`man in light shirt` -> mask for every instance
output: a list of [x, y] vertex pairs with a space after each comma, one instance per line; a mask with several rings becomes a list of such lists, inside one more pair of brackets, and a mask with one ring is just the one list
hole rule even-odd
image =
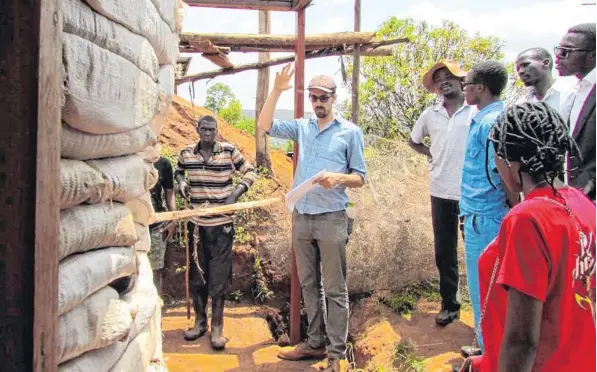
[[596, 116], [595, 109], [596, 103], [595, 99], [596, 33], [596, 23], [586, 23], [571, 27], [555, 49], [556, 63], [557, 68], [562, 76], [576, 76], [579, 80], [578, 91], [570, 112], [569, 125], [572, 135], [578, 146], [580, 154], [570, 153], [566, 165], [568, 175], [567, 180], [569, 185], [580, 189], [595, 202], [596, 152], [596, 132], [595, 128]]
[[530, 88], [528, 95], [521, 100], [521, 102], [527, 101], [534, 102], [543, 101], [558, 111], [564, 119], [568, 119], [576, 91], [571, 87], [569, 87], [564, 84], [554, 84], [552, 73], [554, 63], [551, 55], [545, 48], [532, 48], [524, 51], [519, 54], [516, 61], [516, 70], [519, 77], [525, 86]]
[[[476, 107], [465, 104], [461, 83], [466, 74], [455, 62], [444, 60], [433, 66], [423, 77], [423, 84], [428, 91], [439, 95], [442, 101], [428, 108], [423, 112], [413, 128], [409, 142], [410, 147], [419, 153], [428, 156], [431, 162], [430, 171], [430, 185], [432, 220], [436, 265], [439, 271], [442, 308], [435, 320], [437, 325], [445, 326], [459, 318], [461, 305], [458, 292], [459, 279], [457, 250], [459, 217], [460, 184], [469, 125], [473, 115], [477, 111]], [[422, 142], [427, 136], [430, 141], [430, 147]]]

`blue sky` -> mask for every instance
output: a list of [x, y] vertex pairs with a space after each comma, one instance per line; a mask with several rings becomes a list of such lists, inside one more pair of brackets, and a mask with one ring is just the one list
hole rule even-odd
[[[470, 32], [479, 32], [483, 35], [496, 35], [506, 41], [505, 52], [507, 59], [513, 60], [519, 52], [530, 47], [544, 47], [551, 51], [571, 25], [586, 22], [595, 22], [595, 6], [581, 6], [581, 0], [546, 1], [532, 0], [503, 0], [499, 1], [445, 0], [426, 1], [406, 0], [362, 0], [361, 31], [375, 31], [382, 22], [391, 16], [412, 17], [418, 20], [425, 20], [432, 24], [439, 24], [442, 19], [452, 20]], [[183, 32], [258, 33], [258, 12], [249, 10], [235, 10], [200, 8], [186, 8]], [[306, 10], [306, 33], [353, 31], [353, 0], [315, 0], [313, 5]], [[206, 88], [219, 81], [230, 86], [245, 108], [254, 110], [257, 75], [257, 71], [247, 71], [235, 75], [219, 77], [208, 81], [195, 82], [195, 103], [204, 104]], [[341, 79], [339, 57], [329, 57], [306, 61], [305, 82], [315, 75], [324, 74], [333, 76], [339, 85]], [[295, 14], [291, 12], [272, 12], [272, 34], [293, 34], [295, 30]], [[189, 73], [214, 70], [219, 67], [195, 54]], [[257, 61], [257, 53], [231, 53], [230, 58], [234, 65]], [[281, 97], [278, 108], [293, 109], [293, 93], [289, 90]], [[178, 94], [190, 100], [188, 83], [179, 86]], [[342, 89], [338, 92], [340, 100], [349, 96], [349, 92]], [[276, 72], [282, 66], [271, 67], [271, 85]], [[287, 54], [273, 52], [271, 57], [280, 57]], [[305, 96], [305, 108], [309, 110], [310, 104]]]

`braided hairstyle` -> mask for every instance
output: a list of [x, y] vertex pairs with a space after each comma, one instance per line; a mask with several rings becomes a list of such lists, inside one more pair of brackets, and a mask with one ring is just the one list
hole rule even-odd
[[[559, 113], [544, 102], [527, 102], [508, 106], [498, 118], [488, 138], [488, 143], [492, 142], [497, 155], [504, 160], [509, 166], [511, 161], [520, 162], [519, 176], [522, 188], [522, 172], [528, 173], [535, 182], [547, 182], [555, 190], [554, 183], [555, 179], [564, 174], [564, 164], [566, 160], [566, 152], [580, 157], [579, 149], [569, 132], [569, 127]], [[487, 175], [491, 183], [488, 171], [486, 166]]]

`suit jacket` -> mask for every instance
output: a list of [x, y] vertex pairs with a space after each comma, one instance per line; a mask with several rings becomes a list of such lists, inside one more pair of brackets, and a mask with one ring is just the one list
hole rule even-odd
[[582, 159], [573, 154], [568, 158], [569, 180], [569, 185], [581, 189], [591, 200], [595, 201], [596, 179], [596, 99], [595, 84], [593, 87], [586, 100], [581, 110], [577, 124], [572, 135], [578, 146]]

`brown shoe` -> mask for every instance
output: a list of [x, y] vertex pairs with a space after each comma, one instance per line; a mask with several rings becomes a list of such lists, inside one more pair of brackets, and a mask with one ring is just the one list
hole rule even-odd
[[321, 369], [325, 372], [341, 372], [340, 360], [338, 359], [328, 358], [327, 362], [327, 366], [325, 369]]
[[326, 355], [326, 351], [325, 347], [315, 348], [311, 347], [307, 342], [302, 342], [293, 349], [289, 350], [282, 350], [278, 353], [278, 357], [285, 360], [296, 361], [308, 359], [324, 359]]

